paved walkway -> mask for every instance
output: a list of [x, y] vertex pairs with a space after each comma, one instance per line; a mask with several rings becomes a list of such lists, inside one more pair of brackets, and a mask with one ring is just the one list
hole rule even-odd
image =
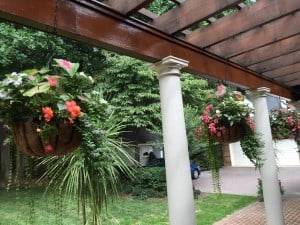
[[[215, 225], [266, 225], [266, 222], [264, 206], [263, 202], [256, 202], [236, 212], [217, 222], [213, 224]], [[299, 225], [300, 223], [300, 199], [291, 199], [287, 200], [283, 200], [283, 206], [285, 225]]]
[[[279, 179], [281, 180], [285, 190], [285, 194], [283, 197], [283, 205], [285, 225], [300, 225], [300, 172], [300, 167], [281, 167], [279, 170]], [[257, 178], [260, 177], [258, 172], [253, 168], [242, 168], [226, 167], [221, 169], [220, 174], [221, 174], [222, 192], [232, 194], [256, 196], [257, 186]], [[238, 211], [213, 224], [215, 225], [266, 225], [264, 202], [256, 202]], [[212, 193], [213, 189], [211, 182], [211, 172], [203, 172], [199, 179], [193, 181], [195, 188], [200, 190], [201, 192]]]

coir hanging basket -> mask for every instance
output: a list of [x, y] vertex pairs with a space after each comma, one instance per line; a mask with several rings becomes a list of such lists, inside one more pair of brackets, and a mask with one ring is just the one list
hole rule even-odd
[[[23, 152], [28, 155], [37, 157], [53, 155], [57, 156], [64, 155], [73, 151], [78, 148], [81, 142], [81, 135], [73, 125], [64, 121], [54, 123], [56, 127], [58, 132], [56, 134], [50, 135], [42, 139], [38, 133], [36, 123], [33, 121], [17, 121], [12, 124], [12, 128], [13, 136], [16, 146]], [[46, 152], [45, 149], [46, 146], [51, 146], [53, 150]]]
[[239, 141], [243, 136], [245, 132], [244, 131], [243, 126], [238, 124], [239, 125], [235, 125], [227, 127], [223, 130], [222, 131], [222, 135], [218, 136], [217, 135], [213, 135], [212, 138], [220, 143], [231, 143]]

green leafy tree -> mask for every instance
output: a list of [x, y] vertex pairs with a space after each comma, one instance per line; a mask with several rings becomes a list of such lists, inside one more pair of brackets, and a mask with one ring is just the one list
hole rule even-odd
[[119, 121], [127, 125], [128, 128], [146, 128], [152, 131], [156, 131], [161, 129], [160, 102], [158, 81], [155, 73], [148, 68], [147, 64], [142, 61], [112, 53], [106, 52], [106, 61], [105, 68], [101, 73], [101, 78], [100, 80], [103, 84], [104, 95], [114, 106]]
[[69, 40], [53, 35], [44, 32], [5, 22], [0, 22], [0, 72], [1, 76], [6, 73], [10, 73], [14, 71], [21, 71], [28, 68], [40, 68], [51, 63], [52, 63], [53, 58], [64, 58], [70, 61], [79, 62], [81, 66], [80, 69], [90, 74], [97, 74], [101, 67], [104, 59], [101, 50], [94, 47]]

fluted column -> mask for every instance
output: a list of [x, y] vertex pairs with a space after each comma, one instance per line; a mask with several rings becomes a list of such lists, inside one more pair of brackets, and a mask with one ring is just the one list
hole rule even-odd
[[189, 161], [188, 147], [183, 108], [183, 104], [180, 81], [180, 70], [188, 65], [188, 62], [181, 59], [169, 56], [152, 66], [152, 69], [158, 72], [160, 92], [162, 119], [163, 133], [165, 160], [168, 198], [169, 218], [171, 225], [195, 225], [196, 223], [194, 201], [192, 184]]
[[270, 125], [269, 116], [266, 97], [270, 90], [269, 88], [262, 87], [250, 93], [252, 97], [254, 107], [256, 111], [255, 116], [256, 131], [261, 135], [262, 140], [264, 143], [264, 147], [262, 150], [262, 159], [264, 159], [262, 168], [260, 170], [262, 180], [263, 188], [263, 193], [264, 201], [267, 223], [269, 225], [284, 225], [284, 221], [282, 204], [282, 200], [280, 191], [280, 187], [278, 181], [278, 169], [276, 163], [275, 153], [273, 147], [273, 143]]

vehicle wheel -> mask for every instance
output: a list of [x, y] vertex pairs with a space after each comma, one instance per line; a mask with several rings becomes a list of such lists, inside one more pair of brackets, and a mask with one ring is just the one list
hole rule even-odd
[[192, 178], [194, 179], [198, 179], [200, 174], [201, 173], [197, 170], [194, 170], [192, 174]]

